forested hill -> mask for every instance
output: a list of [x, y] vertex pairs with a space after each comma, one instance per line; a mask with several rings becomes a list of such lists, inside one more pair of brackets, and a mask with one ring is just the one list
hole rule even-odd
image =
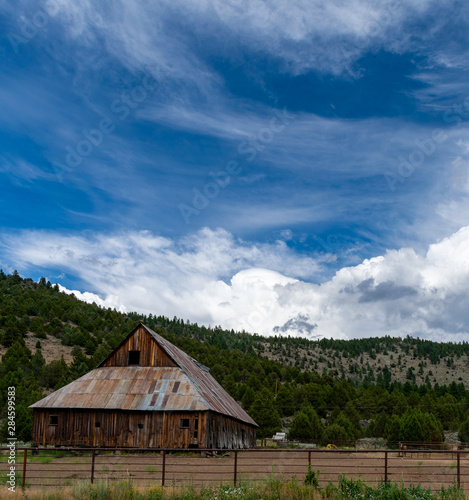
[[[381, 436], [395, 440], [405, 438], [405, 429], [419, 426], [421, 435], [411, 440], [443, 438], [443, 430], [459, 430], [469, 415], [469, 392], [465, 388], [469, 351], [469, 344], [442, 344], [416, 339], [376, 338], [345, 341], [329, 340], [311, 341], [304, 339], [279, 337], [265, 338], [243, 332], [226, 331], [218, 327], [208, 328], [177, 319], [133, 313], [125, 314], [82, 302], [73, 296], [62, 293], [43, 278], [38, 283], [20, 277], [16, 271], [11, 276], [0, 272], [0, 340], [3, 355], [0, 367], [0, 422], [5, 418], [7, 387], [17, 386], [17, 421], [21, 439], [30, 439], [31, 413], [26, 407], [37, 400], [45, 393], [63, 386], [96, 366], [139, 322], [143, 322], [202, 363], [209, 366], [213, 375], [235, 399], [239, 401], [260, 425], [259, 436], [271, 435], [282, 426], [289, 425], [292, 439], [297, 432], [310, 434], [295, 436], [304, 440], [328, 441], [354, 439], [360, 436]], [[0, 439], [4, 439], [5, 424], [0, 433]]]

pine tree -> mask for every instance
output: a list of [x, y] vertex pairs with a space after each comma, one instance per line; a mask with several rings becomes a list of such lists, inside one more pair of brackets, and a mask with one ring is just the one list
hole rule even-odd
[[422, 427], [417, 417], [415, 412], [411, 412], [404, 415], [402, 422], [400, 433], [400, 441], [405, 441], [422, 443], [424, 440], [424, 436], [423, 432]]
[[321, 440], [324, 431], [324, 427], [318, 414], [312, 406], [308, 404], [308, 406], [302, 408], [302, 410], [307, 416], [312, 427], [313, 433], [313, 441], [318, 442]]
[[346, 445], [350, 444], [351, 440], [345, 428], [335, 423], [333, 423], [326, 428], [324, 434], [323, 441], [325, 444]]
[[461, 425], [458, 432], [458, 438], [461, 442], [465, 444], [469, 443], [469, 418], [467, 418]]
[[291, 425], [287, 439], [305, 442], [319, 442], [323, 433], [323, 426], [319, 417], [315, 411], [310, 405], [302, 408], [295, 416], [291, 424]]
[[295, 408], [295, 404], [292, 392], [287, 386], [281, 385], [278, 391], [277, 399], [275, 400], [278, 411], [281, 416], [289, 416], [294, 414]]
[[288, 439], [294, 441], [309, 442], [313, 442], [313, 429], [312, 425], [305, 412], [300, 410], [295, 416], [292, 421], [288, 435]]
[[281, 421], [277, 410], [274, 405], [274, 401], [273, 394], [268, 389], [263, 388], [254, 401], [249, 413], [259, 426], [257, 432], [257, 436], [261, 439], [268, 437], [272, 437], [275, 433], [281, 431]]

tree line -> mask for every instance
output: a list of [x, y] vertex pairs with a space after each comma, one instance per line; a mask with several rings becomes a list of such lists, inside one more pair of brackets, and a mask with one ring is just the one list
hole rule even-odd
[[[131, 313], [126, 314], [85, 303], [60, 291], [43, 278], [37, 283], [30, 279], [24, 279], [16, 272], [8, 275], [0, 271], [0, 342], [6, 349], [0, 364], [0, 439], [6, 439], [6, 409], [7, 387], [17, 387], [17, 426], [20, 440], [27, 441], [31, 438], [32, 416], [28, 406], [43, 397], [45, 391], [57, 390], [96, 367], [139, 322], [146, 324], [203, 364], [211, 367], [211, 373], [260, 425], [258, 433], [259, 438], [269, 437], [288, 426], [290, 439], [316, 443], [352, 442], [361, 437], [382, 437], [390, 441], [442, 441], [446, 430], [459, 431], [461, 439], [469, 442], [469, 392], [462, 382], [445, 385], [427, 383], [416, 385], [411, 378], [404, 383], [392, 381], [391, 372], [382, 374], [372, 382], [360, 383], [344, 374], [322, 373], [275, 361], [263, 355], [266, 343], [284, 349], [336, 349], [345, 356], [357, 356], [359, 352], [391, 352], [397, 344], [392, 338], [340, 341], [323, 339], [319, 341], [276, 336], [266, 339], [257, 335], [201, 326], [177, 318]], [[435, 343], [407, 337], [406, 344], [410, 354], [437, 358], [467, 355], [467, 344]], [[56, 337], [64, 345], [71, 347], [72, 361], [67, 364], [63, 358], [46, 362], [42, 354], [42, 343], [49, 337]], [[36, 342], [33, 352], [25, 346], [26, 335], [32, 335]]]

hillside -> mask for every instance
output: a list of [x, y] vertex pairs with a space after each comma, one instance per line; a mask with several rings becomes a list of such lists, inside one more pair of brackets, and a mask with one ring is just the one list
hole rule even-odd
[[[385, 379], [404, 383], [408, 380], [414, 384], [447, 385], [454, 381], [467, 385], [469, 381], [469, 355], [466, 351], [465, 345], [443, 344], [411, 338], [378, 338], [344, 341], [343, 345], [330, 340], [315, 341], [279, 338], [267, 339], [252, 336], [252, 352], [285, 365], [299, 368], [302, 372], [314, 371], [320, 374], [328, 374], [335, 378], [344, 378], [357, 383], [367, 383], [380, 382]], [[42, 355], [47, 363], [62, 356], [68, 364], [73, 360], [72, 347], [63, 344], [60, 338], [48, 334], [45, 339], [40, 339]], [[34, 352], [38, 337], [33, 332], [28, 331], [24, 339], [26, 346]], [[356, 343], [361, 355], [351, 355], [349, 347]], [[172, 330], [171, 323], [179, 320], [168, 320], [165, 330]], [[6, 352], [6, 347], [0, 345], [0, 357]], [[191, 325], [191, 329], [196, 329], [198, 325]], [[369, 350], [365, 350], [366, 344], [370, 344]], [[226, 336], [232, 333], [222, 331]]]
[[[73, 296], [66, 295], [44, 282], [41, 287], [27, 279], [23, 280], [17, 275], [3, 281], [7, 289], [2, 291], [0, 306], [0, 356], [15, 336], [21, 334], [29, 348], [33, 350], [38, 338], [42, 345], [42, 352], [47, 362], [64, 356], [65, 361], [70, 362], [73, 357], [71, 353], [73, 346], [81, 346], [87, 354], [95, 353], [103, 357], [112, 349], [135, 322], [142, 321], [153, 327], [176, 333], [181, 336], [196, 339], [223, 349], [237, 349], [277, 361], [283, 365], [299, 368], [302, 372], [311, 371], [361, 383], [387, 381], [410, 382], [414, 384], [449, 384], [454, 381], [468, 384], [469, 344], [440, 343], [412, 338], [379, 338], [357, 339], [346, 341], [327, 339], [316, 341], [298, 338], [273, 337], [269, 338], [215, 328], [200, 327], [177, 318], [169, 319], [163, 316], [146, 316], [135, 313], [123, 314], [81, 302]], [[21, 283], [20, 291], [14, 288], [16, 282]]]
[[[227, 331], [218, 327], [208, 328], [175, 318], [132, 313], [126, 314], [81, 302], [73, 296], [64, 294], [43, 279], [38, 283], [20, 277], [16, 272], [9, 276], [0, 271], [0, 337], [2, 360], [0, 367], [0, 420], [5, 417], [7, 387], [14, 385], [17, 389], [18, 418], [22, 421], [22, 439], [29, 438], [31, 414], [26, 407], [46, 393], [61, 387], [95, 367], [123, 338], [139, 322], [143, 322], [210, 368], [213, 375], [243, 406], [260, 425], [259, 437], [268, 436], [288, 424], [294, 438], [297, 427], [303, 440], [348, 441], [364, 436], [384, 436], [403, 440], [405, 426], [412, 419], [419, 421], [421, 429], [430, 429], [427, 439], [442, 439], [444, 430], [461, 430], [469, 415], [469, 393], [466, 389], [469, 344], [443, 344], [415, 339], [378, 338], [344, 341], [329, 340], [311, 341], [304, 339], [275, 337], [266, 338], [241, 332]], [[308, 417], [306, 426], [294, 422]], [[5, 438], [3, 425], [0, 432], [0, 440]], [[302, 436], [305, 427], [310, 435]]]
[[414, 384], [449, 384], [454, 381], [468, 384], [469, 354], [469, 344], [438, 343], [409, 337], [403, 339], [386, 337], [344, 341], [324, 340], [319, 341], [299, 340], [291, 347], [292, 341], [258, 340], [262, 347], [259, 351], [261, 355], [288, 365], [299, 367], [302, 371], [312, 370], [322, 374], [327, 373], [336, 378], [346, 378], [358, 383], [379, 382], [384, 379], [403, 383], [408, 380]]

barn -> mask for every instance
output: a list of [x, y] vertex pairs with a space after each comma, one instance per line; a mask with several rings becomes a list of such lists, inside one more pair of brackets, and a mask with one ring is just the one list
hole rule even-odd
[[216, 381], [209, 373], [209, 368], [201, 364], [145, 325], [139, 324], [97, 368], [32, 405], [33, 413], [33, 444], [38, 445], [112, 447], [158, 448], [184, 449], [191, 448], [228, 449], [249, 448], [255, 446], [257, 424]]

